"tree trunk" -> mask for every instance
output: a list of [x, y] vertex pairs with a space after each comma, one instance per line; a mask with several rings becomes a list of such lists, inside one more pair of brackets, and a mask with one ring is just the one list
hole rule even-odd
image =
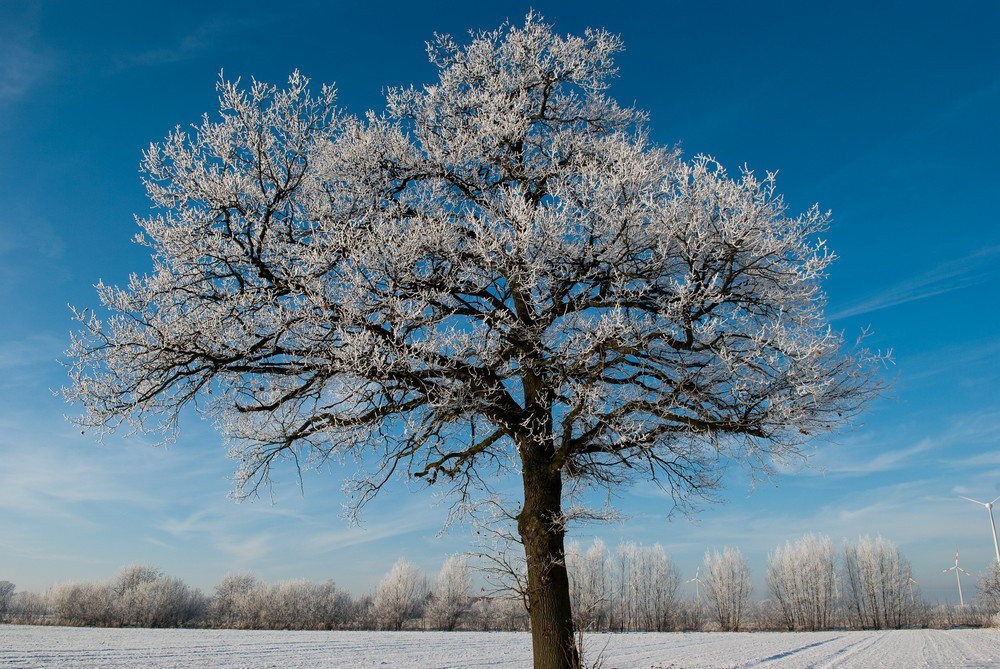
[[578, 669], [579, 659], [575, 645], [568, 576], [565, 559], [564, 540], [565, 532], [561, 507], [561, 472], [553, 469], [551, 462], [544, 458], [532, 459], [534, 445], [522, 449], [522, 471], [524, 490], [524, 506], [518, 517], [518, 530], [524, 547], [528, 574], [527, 595], [533, 647], [534, 669]]

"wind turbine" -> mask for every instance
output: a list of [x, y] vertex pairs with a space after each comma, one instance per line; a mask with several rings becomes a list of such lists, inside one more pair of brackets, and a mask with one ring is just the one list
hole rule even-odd
[[913, 585], [917, 583], [912, 577], [908, 577], [907, 582], [908, 582], [910, 597], [911, 595], [911, 603], [912, 605], [915, 601], [913, 590]]
[[999, 497], [988, 503], [981, 502], [964, 496], [959, 496], [964, 499], [985, 506], [989, 513], [995, 548], [997, 561], [1000, 563], [1000, 544], [997, 539], [997, 533], [992, 512], [992, 505], [1000, 499]]
[[958, 589], [960, 597], [960, 606], [964, 607], [964, 599], [962, 593], [959, 571], [971, 577], [969, 573], [958, 566], [958, 551], [956, 550], [955, 564], [951, 567], [943, 570], [941, 573], [949, 572], [954, 570], [956, 574], [956, 578], [958, 583]]
[[696, 595], [699, 612], [701, 610], [700, 603], [700, 586], [702, 582], [699, 577], [700, 575], [700, 565], [696, 570], [696, 576], [685, 583], [696, 582]]

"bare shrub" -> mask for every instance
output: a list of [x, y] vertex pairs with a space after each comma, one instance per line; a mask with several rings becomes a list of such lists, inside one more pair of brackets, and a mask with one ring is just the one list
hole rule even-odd
[[989, 570], [983, 574], [979, 582], [979, 599], [982, 606], [992, 614], [1000, 613], [1000, 562], [993, 562]]
[[529, 629], [528, 615], [524, 605], [524, 599], [518, 594], [512, 593], [508, 596], [482, 597], [476, 599], [471, 606], [470, 615], [470, 621], [478, 631], [523, 631]]
[[673, 622], [673, 629], [679, 631], [698, 631], [704, 628], [704, 620], [701, 608], [700, 603], [691, 599], [684, 599], [677, 602], [674, 609]]
[[44, 622], [47, 611], [46, 600], [42, 595], [32, 592], [14, 592], [8, 606], [7, 621], [16, 624], [40, 624]]
[[936, 629], [947, 629], [977, 627], [989, 627], [993, 625], [994, 615], [990, 610], [980, 605], [953, 606], [945, 604], [941, 604], [928, 611], [927, 626]]
[[106, 626], [118, 624], [115, 595], [108, 584], [65, 582], [52, 587], [48, 594], [48, 608], [57, 624], [72, 626]]

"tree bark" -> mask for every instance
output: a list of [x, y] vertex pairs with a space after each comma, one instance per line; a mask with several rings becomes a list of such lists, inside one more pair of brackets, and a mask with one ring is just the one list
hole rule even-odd
[[578, 669], [580, 662], [575, 644], [568, 575], [566, 566], [564, 542], [565, 530], [561, 507], [562, 484], [560, 471], [546, 458], [531, 457], [540, 455], [538, 443], [522, 448], [522, 473], [524, 489], [524, 506], [518, 517], [518, 530], [524, 547], [528, 574], [527, 595], [533, 649], [534, 669]]

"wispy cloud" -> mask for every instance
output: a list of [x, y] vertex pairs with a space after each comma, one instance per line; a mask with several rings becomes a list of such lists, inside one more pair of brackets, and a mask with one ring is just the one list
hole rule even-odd
[[[169, 44], [126, 55], [121, 55], [114, 59], [117, 66], [121, 69], [162, 65], [189, 61], [218, 51], [221, 45], [244, 44], [246, 39], [245, 34], [263, 26], [270, 26], [272, 22], [250, 17], [236, 19], [229, 17], [210, 19], [198, 25], [192, 30]], [[236, 38], [236, 34], [245, 36]]]
[[267, 556], [275, 545], [275, 538], [269, 533], [262, 533], [239, 540], [228, 538], [221, 539], [215, 542], [216, 549], [233, 557], [240, 563], [251, 563]]
[[[41, 364], [46, 365], [51, 364], [61, 356], [67, 347], [67, 340], [51, 333], [39, 332], [23, 338], [15, 339], [0, 340], [0, 369], [6, 374], [10, 373], [12, 369], [29, 367]], [[4, 383], [0, 381], [0, 388]]]
[[[50, 283], [54, 280], [64, 278], [68, 273], [65, 261], [66, 244], [63, 238], [44, 217], [31, 216], [24, 220], [14, 220], [0, 216], [0, 290], [9, 294], [24, 293], [36, 288], [40, 282]], [[5, 57], [0, 46], [0, 64]], [[0, 94], [0, 107], [5, 99]]]
[[21, 98], [43, 78], [54, 67], [56, 60], [52, 51], [46, 48], [38, 38], [33, 26], [35, 19], [27, 12], [18, 16], [7, 16], [0, 20], [0, 104], [13, 102]]
[[927, 437], [911, 447], [878, 452], [874, 457], [864, 457], [874, 449], [864, 448], [860, 454], [855, 452], [853, 457], [844, 457], [843, 452], [838, 452], [816, 464], [824, 474], [836, 475], [861, 476], [874, 473], [891, 471], [903, 468], [917, 466], [922, 463], [914, 462], [915, 456], [928, 452], [939, 445], [934, 441]]
[[69, 517], [82, 519], [84, 510], [76, 505], [89, 502], [106, 502], [145, 506], [152, 506], [156, 498], [132, 483], [137, 472], [150, 469], [148, 464], [140, 470], [142, 463], [121, 453], [113, 456], [105, 452], [83, 452], [70, 446], [53, 434], [43, 435], [38, 440], [22, 435], [12, 435], [5, 429], [6, 436], [0, 444], [0, 451], [7, 459], [7, 465], [0, 468], [0, 508], [6, 512], [34, 518]]
[[897, 283], [873, 295], [867, 296], [828, 315], [829, 320], [833, 321], [873, 312], [883, 309], [943, 294], [985, 282], [998, 272], [997, 261], [1000, 254], [1000, 245], [981, 249], [962, 258], [944, 263], [924, 273]]
[[207, 510], [199, 510], [183, 518], [168, 518], [160, 525], [160, 529], [174, 536], [181, 536], [196, 532], [214, 531], [218, 525], [217, 519]]
[[[853, 436], [837, 444], [831, 444], [819, 450], [811, 461], [812, 467], [804, 470], [800, 474], [817, 474], [830, 477], [855, 477], [888, 472], [925, 468], [936, 457], [934, 467], [938, 472], [948, 469], [968, 469], [977, 464], [1000, 464], [1000, 457], [995, 455], [993, 447], [1000, 435], [1000, 412], [977, 412], [959, 414], [943, 417], [935, 430], [912, 433], [906, 426], [895, 424], [890, 428], [878, 430], [866, 430], [863, 436]], [[951, 455], [945, 459], [940, 456], [946, 453]], [[901, 447], [890, 448], [893, 443]]]
[[419, 512], [404, 512], [396, 515], [390, 520], [371, 524], [362, 528], [351, 527], [341, 530], [313, 535], [306, 542], [310, 550], [322, 552], [364, 544], [409, 534], [415, 532], [425, 532], [441, 528], [444, 514], [429, 513], [427, 509], [420, 509]]

